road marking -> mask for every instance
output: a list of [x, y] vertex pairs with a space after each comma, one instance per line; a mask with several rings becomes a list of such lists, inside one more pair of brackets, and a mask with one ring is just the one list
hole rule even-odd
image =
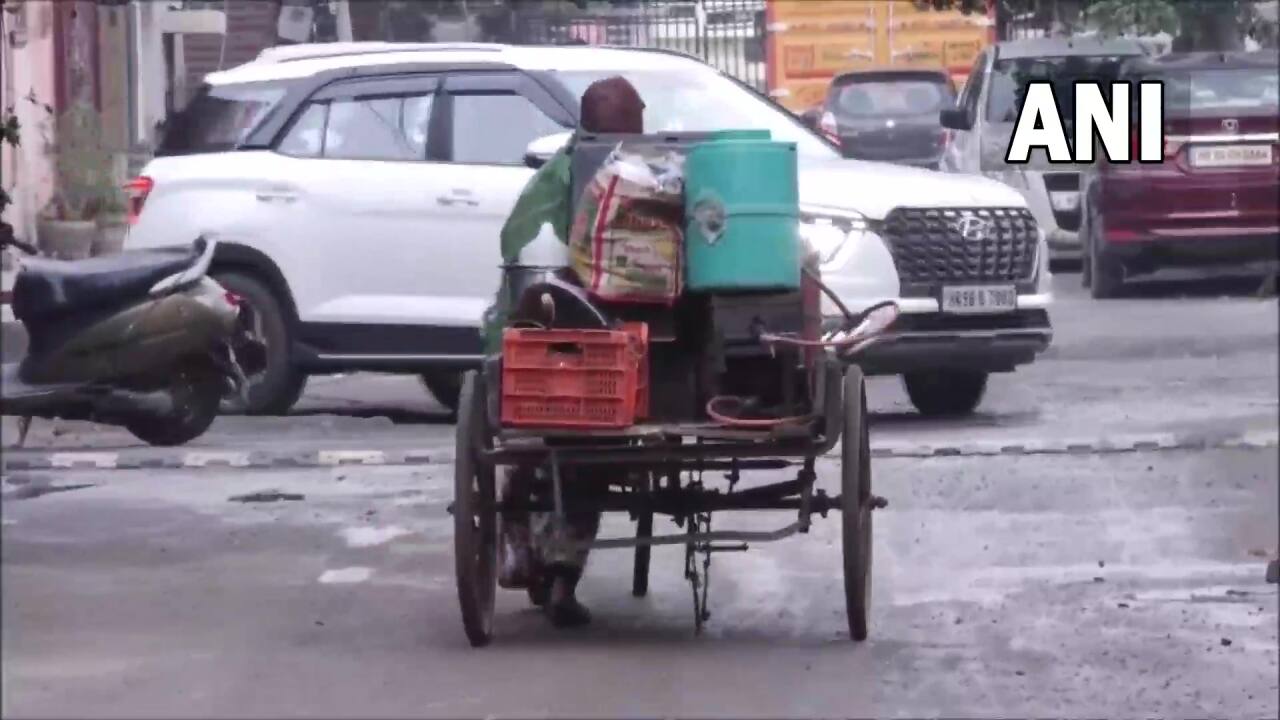
[[324, 466], [353, 465], [387, 465], [385, 452], [378, 450], [323, 450], [318, 453], [318, 464]]
[[50, 467], [61, 469], [76, 469], [80, 468], [103, 469], [116, 468], [119, 454], [114, 452], [60, 452], [52, 454], [49, 458]]
[[250, 467], [250, 455], [245, 452], [193, 452], [185, 455], [182, 459], [182, 466], [187, 467], [195, 467], [200, 468], [217, 466]]
[[373, 574], [373, 569], [366, 567], [349, 567], [345, 568], [326, 570], [317, 580], [323, 584], [348, 584], [364, 582], [368, 580]]
[[[51, 469], [82, 470], [156, 468], [214, 469], [230, 467], [241, 468], [304, 468], [311, 467], [452, 465], [453, 449], [442, 446], [436, 449], [418, 448], [403, 450], [337, 449], [308, 452], [288, 451], [186, 451], [179, 449], [163, 452], [155, 448], [118, 452], [74, 451], [6, 450], [3, 457], [5, 470], [36, 470]], [[1012, 437], [1000, 440], [983, 440], [964, 443], [922, 443], [918, 441], [872, 440], [872, 456], [878, 458], [932, 458], [1060, 454], [1079, 455], [1213, 449], [1266, 449], [1280, 446], [1280, 432], [1273, 430], [1255, 430], [1228, 436], [1178, 435], [1171, 433], [1084, 438], [1049, 439]], [[827, 458], [839, 458], [837, 447]]]

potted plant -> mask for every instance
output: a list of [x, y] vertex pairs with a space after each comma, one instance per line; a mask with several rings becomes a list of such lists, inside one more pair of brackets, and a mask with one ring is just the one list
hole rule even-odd
[[111, 155], [103, 146], [100, 120], [96, 111], [86, 104], [78, 103], [57, 119], [55, 136], [48, 149], [55, 159], [56, 190], [53, 197], [39, 215], [37, 229], [38, 245], [43, 253], [65, 259], [76, 259], [90, 256], [98, 234], [98, 218], [106, 204], [104, 190], [111, 178]]

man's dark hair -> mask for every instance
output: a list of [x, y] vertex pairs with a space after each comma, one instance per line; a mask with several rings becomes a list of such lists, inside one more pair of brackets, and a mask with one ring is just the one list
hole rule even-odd
[[584, 131], [597, 133], [643, 133], [643, 113], [645, 106], [639, 94], [632, 84], [623, 77], [616, 76], [597, 81], [591, 84], [582, 96], [580, 114], [580, 125]]

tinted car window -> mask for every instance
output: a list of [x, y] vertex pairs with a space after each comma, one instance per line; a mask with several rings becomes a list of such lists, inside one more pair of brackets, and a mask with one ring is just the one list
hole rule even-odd
[[1123, 57], [1103, 56], [1068, 56], [1060, 57], [1022, 58], [997, 60], [991, 70], [987, 109], [987, 117], [990, 122], [1000, 123], [1015, 122], [1028, 86], [1033, 81], [1047, 81], [1052, 84], [1064, 122], [1069, 124], [1074, 114], [1074, 84], [1083, 81], [1092, 81], [1106, 84], [1116, 79]]
[[298, 157], [320, 157], [323, 149], [322, 139], [328, 112], [328, 103], [312, 103], [295, 122], [277, 148], [280, 153]]
[[1170, 73], [1154, 79], [1164, 80], [1165, 106], [1168, 112], [1212, 115], [1218, 113], [1274, 115], [1280, 107], [1277, 88], [1280, 84], [1280, 75], [1275, 68], [1234, 68], [1228, 69], [1194, 70], [1183, 73]]
[[330, 101], [323, 141], [322, 156], [326, 158], [391, 160], [409, 161], [426, 159], [427, 132], [433, 97], [425, 95]]
[[249, 84], [218, 86], [203, 85], [186, 108], [169, 117], [158, 151], [158, 156], [219, 152], [234, 149], [255, 126], [272, 110], [276, 107], [285, 94], [285, 86], [275, 83], [253, 83]]
[[566, 129], [547, 116], [533, 103], [523, 96], [512, 93], [461, 93], [453, 95], [453, 139], [451, 156], [454, 162], [485, 164], [522, 165], [528, 144], [539, 137], [562, 132]]
[[948, 86], [943, 80], [911, 79], [901, 80], [885, 79], [881, 80], [858, 80], [838, 86], [833, 91], [836, 114], [842, 118], [855, 118], [936, 114], [939, 110], [952, 105], [954, 99]]

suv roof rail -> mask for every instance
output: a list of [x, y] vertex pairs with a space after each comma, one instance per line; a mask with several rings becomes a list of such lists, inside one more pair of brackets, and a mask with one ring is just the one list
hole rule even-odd
[[433, 51], [473, 51], [500, 52], [505, 46], [491, 43], [419, 43], [372, 41], [312, 43], [277, 46], [262, 50], [253, 62], [265, 64], [289, 62], [312, 59], [387, 53]]
[[[703, 59], [694, 54], [673, 48], [651, 47], [632, 46], [608, 44], [568, 43], [555, 45], [555, 47], [580, 47], [596, 49], [606, 49], [660, 54], [695, 60], [707, 64]], [[524, 47], [540, 47], [534, 45]]]

